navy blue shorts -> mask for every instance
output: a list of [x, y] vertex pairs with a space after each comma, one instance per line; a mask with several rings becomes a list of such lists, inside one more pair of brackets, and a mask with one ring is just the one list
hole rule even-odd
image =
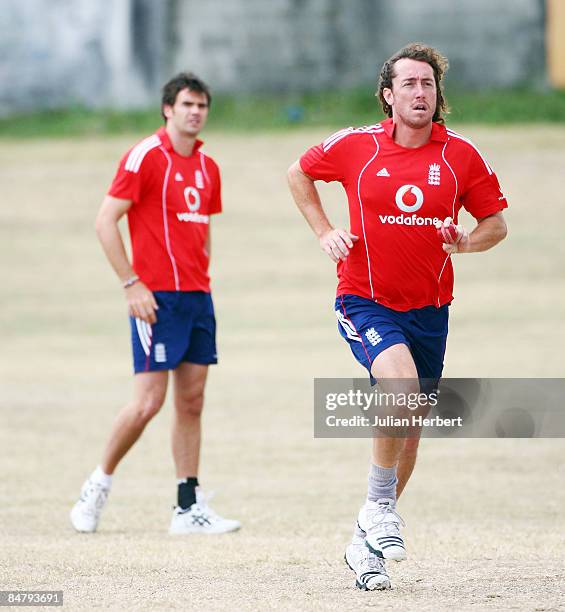
[[211, 294], [199, 291], [176, 292], [172, 291], [156, 291], [154, 295], [159, 308], [156, 312], [157, 322], [151, 325], [138, 318], [130, 317], [133, 358], [135, 373], [175, 369], [183, 362], [188, 362], [205, 365], [217, 363], [216, 336], [216, 322]]
[[414, 360], [419, 378], [433, 380], [437, 384], [442, 374], [448, 329], [448, 304], [439, 308], [428, 306], [403, 312], [393, 310], [371, 300], [354, 295], [341, 295], [336, 298], [335, 311], [338, 321], [338, 328], [342, 336], [348, 343], [357, 361], [370, 372], [373, 361], [381, 352], [395, 344], [404, 344], [408, 346]]

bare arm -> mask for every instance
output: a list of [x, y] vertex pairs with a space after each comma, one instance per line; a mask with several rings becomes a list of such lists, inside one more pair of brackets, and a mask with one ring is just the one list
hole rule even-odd
[[468, 234], [464, 229], [458, 242], [454, 244], [443, 244], [443, 250], [449, 253], [464, 253], [483, 252], [493, 247], [505, 238], [507, 234], [507, 226], [502, 212], [498, 212], [490, 216], [478, 219], [476, 227]]
[[[122, 283], [133, 277], [135, 273], [129, 261], [118, 225], [119, 220], [126, 214], [133, 203], [129, 200], [118, 199], [108, 195], [104, 198], [96, 219], [96, 231], [100, 242], [107, 258]], [[151, 324], [156, 322], [156, 311], [158, 307], [152, 292], [140, 281], [125, 289], [129, 314], [133, 316], [138, 317]]]
[[330, 223], [322, 207], [320, 197], [313, 180], [303, 172], [297, 160], [288, 170], [288, 181], [291, 193], [298, 208], [319, 240], [321, 248], [335, 262], [346, 259], [353, 244], [359, 238], [347, 230], [333, 227]]
[[507, 234], [507, 226], [502, 211], [478, 220], [477, 226], [469, 235], [467, 241], [459, 252], [480, 252], [485, 251], [493, 247], [504, 239]]

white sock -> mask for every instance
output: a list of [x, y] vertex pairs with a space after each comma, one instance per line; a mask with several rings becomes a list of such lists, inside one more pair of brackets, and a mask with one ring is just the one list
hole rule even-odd
[[111, 487], [112, 481], [112, 475], [108, 475], [102, 470], [101, 466], [97, 466], [93, 473], [91, 474], [90, 479], [108, 489]]
[[397, 469], [396, 466], [388, 468], [382, 467], [375, 464], [371, 464], [368, 482], [368, 490], [367, 501], [377, 501], [382, 498], [396, 500], [396, 488], [398, 480], [396, 473]]

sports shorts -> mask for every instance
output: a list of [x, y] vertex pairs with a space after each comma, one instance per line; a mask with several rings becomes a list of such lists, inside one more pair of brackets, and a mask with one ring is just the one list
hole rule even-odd
[[159, 308], [156, 312], [157, 322], [151, 325], [141, 319], [130, 316], [131, 335], [134, 369], [134, 373], [176, 369], [183, 361], [204, 365], [217, 364], [216, 333], [216, 322], [211, 294], [199, 291], [176, 292], [172, 291], [155, 291], [154, 295]]
[[[405, 344], [411, 352], [420, 379], [428, 379], [427, 384], [437, 385], [442, 375], [448, 330], [448, 304], [439, 308], [428, 306], [403, 312], [390, 309], [369, 299], [354, 295], [347, 294], [336, 297], [335, 311], [338, 321], [339, 332], [348, 343], [357, 361], [370, 372], [373, 361], [381, 352], [395, 344]], [[371, 375], [371, 383], [375, 382]]]

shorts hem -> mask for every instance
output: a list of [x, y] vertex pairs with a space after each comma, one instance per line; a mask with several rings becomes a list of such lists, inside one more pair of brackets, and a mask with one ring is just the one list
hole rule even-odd
[[138, 369], [134, 366], [133, 370], [135, 374], [154, 372], [170, 370], [174, 370], [176, 366], [172, 367], [164, 364], [157, 364], [148, 368], [145, 367]]
[[193, 363], [197, 365], [216, 365], [219, 360], [198, 359], [185, 359], [180, 361], [174, 365], [156, 364], [148, 368], [136, 369], [134, 365], [134, 375], [142, 373], [165, 371], [173, 371], [177, 369], [181, 364], [186, 363]]
[[198, 365], [215, 365], [219, 364], [217, 359], [212, 359], [214, 360], [204, 358], [200, 359], [196, 358], [185, 358], [178, 364], [185, 363], [192, 363]]

